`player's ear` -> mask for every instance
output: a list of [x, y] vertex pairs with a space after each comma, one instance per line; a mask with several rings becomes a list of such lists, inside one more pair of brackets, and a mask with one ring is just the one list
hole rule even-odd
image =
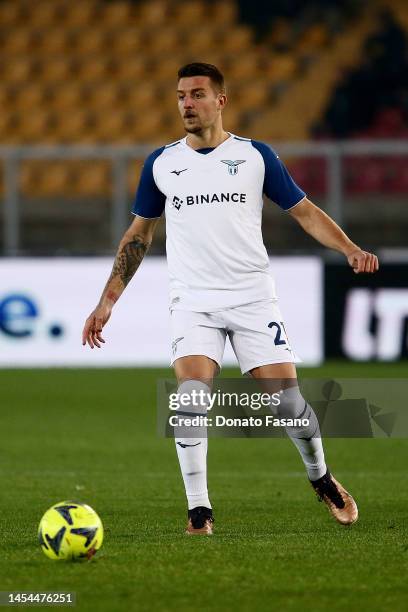
[[220, 92], [217, 97], [218, 99], [218, 106], [219, 110], [223, 110], [225, 107], [227, 103], [227, 97], [225, 93], [226, 92]]

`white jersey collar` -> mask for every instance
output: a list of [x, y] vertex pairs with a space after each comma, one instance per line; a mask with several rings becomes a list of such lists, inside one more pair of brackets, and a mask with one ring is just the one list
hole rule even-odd
[[[227, 144], [231, 143], [234, 138], [234, 134], [227, 132], [229, 135], [229, 137], [211, 151], [205, 155], [204, 157], [207, 157], [219, 151], [224, 148]], [[181, 141], [184, 146], [190, 151], [194, 153], [203, 157], [203, 156], [202, 153], [199, 153], [199, 150], [193, 149], [187, 142], [187, 136], [185, 136]], [[203, 147], [201, 148], [205, 148], [207, 147]]]

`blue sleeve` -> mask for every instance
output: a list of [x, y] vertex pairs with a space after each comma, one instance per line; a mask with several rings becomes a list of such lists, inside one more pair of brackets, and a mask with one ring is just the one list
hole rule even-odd
[[146, 159], [142, 169], [139, 185], [136, 194], [134, 204], [132, 210], [133, 214], [146, 218], [155, 218], [160, 217], [165, 207], [166, 196], [159, 190], [154, 179], [153, 172], [153, 166], [154, 162], [157, 158], [161, 154], [165, 147], [161, 147], [149, 155]]
[[288, 210], [294, 206], [306, 196], [305, 192], [299, 188], [291, 176], [283, 163], [272, 148], [262, 142], [252, 140], [252, 144], [259, 152], [263, 157], [265, 168], [265, 175], [263, 189], [263, 193], [283, 209]]

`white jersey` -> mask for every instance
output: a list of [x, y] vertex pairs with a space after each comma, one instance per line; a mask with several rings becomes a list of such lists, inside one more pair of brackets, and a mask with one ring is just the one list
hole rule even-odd
[[166, 222], [166, 247], [170, 281], [170, 308], [203, 312], [209, 312], [276, 297], [274, 281], [270, 273], [268, 255], [263, 242], [261, 226], [264, 193], [286, 211], [304, 199], [305, 194], [295, 183], [274, 151], [266, 144], [230, 134], [229, 138], [217, 147], [195, 150], [187, 144], [186, 138], [156, 150], [146, 159], [132, 213], [145, 218], [158, 218], [165, 210]]

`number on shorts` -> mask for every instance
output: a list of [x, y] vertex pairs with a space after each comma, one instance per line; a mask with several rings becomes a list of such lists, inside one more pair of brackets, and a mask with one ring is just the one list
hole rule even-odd
[[273, 321], [268, 324], [268, 327], [272, 329], [272, 328], [276, 327], [276, 333], [274, 341], [275, 346], [284, 345], [286, 344], [286, 340], [282, 339], [281, 338], [283, 323], [279, 324], [278, 322]]

